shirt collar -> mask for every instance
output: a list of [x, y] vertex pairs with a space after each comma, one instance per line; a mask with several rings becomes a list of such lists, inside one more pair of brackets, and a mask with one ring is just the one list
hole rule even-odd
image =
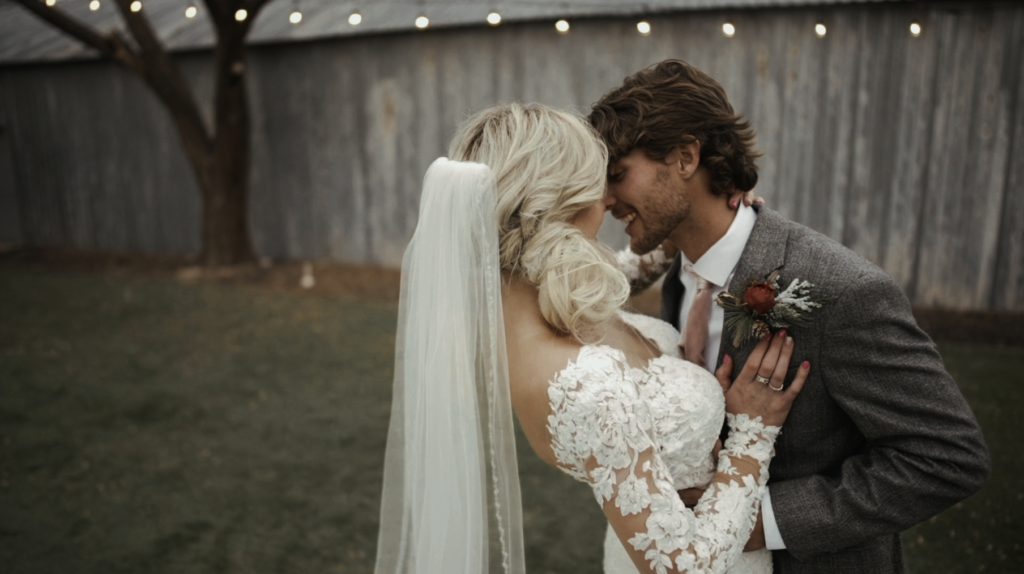
[[735, 269], [738, 263], [755, 224], [757, 215], [755, 210], [741, 202], [733, 221], [725, 235], [721, 238], [695, 263], [690, 262], [684, 254], [680, 253], [683, 265], [680, 269], [680, 275], [685, 274], [687, 265], [691, 263], [694, 273], [717, 286], [724, 286]]

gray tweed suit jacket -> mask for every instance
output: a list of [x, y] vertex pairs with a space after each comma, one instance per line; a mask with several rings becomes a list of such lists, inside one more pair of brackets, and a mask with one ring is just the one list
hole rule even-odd
[[[829, 238], [762, 207], [729, 288], [736, 293], [747, 278], [760, 278], [783, 266], [781, 285], [797, 277], [815, 284], [815, 293], [837, 297], [813, 312], [811, 325], [790, 330], [796, 343], [787, 386], [801, 361], [811, 361], [811, 374], [793, 406], [777, 442], [769, 482], [773, 511], [787, 550], [773, 552], [776, 574], [824, 573], [879, 574], [905, 572], [899, 533], [978, 491], [990, 473], [990, 457], [976, 419], [944, 366], [930, 338], [917, 326], [904, 293], [884, 271]], [[665, 280], [662, 293], [662, 316], [677, 327], [683, 288], [677, 276], [681, 259], [677, 257]], [[729, 333], [724, 334], [718, 361], [728, 352], [738, 366], [743, 365], [755, 343], [735, 349]]]

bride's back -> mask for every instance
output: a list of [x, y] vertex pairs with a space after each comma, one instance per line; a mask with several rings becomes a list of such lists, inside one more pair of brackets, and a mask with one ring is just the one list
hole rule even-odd
[[502, 294], [513, 406], [533, 447], [546, 462], [554, 463], [545, 426], [549, 408], [547, 393], [548, 382], [578, 356], [584, 341], [600, 341], [623, 351], [632, 365], [642, 366], [659, 353], [615, 315], [628, 298], [629, 286], [607, 251], [595, 241], [596, 229], [586, 235], [575, 222], [585, 210], [602, 210], [607, 170], [607, 149], [582, 117], [538, 105], [497, 105], [473, 116], [462, 125], [449, 146], [450, 159], [486, 164], [494, 174], [497, 195], [495, 214], [504, 284]]

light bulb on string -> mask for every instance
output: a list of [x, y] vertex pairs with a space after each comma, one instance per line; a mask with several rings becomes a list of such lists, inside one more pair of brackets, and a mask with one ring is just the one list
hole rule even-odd
[[54, 6], [56, 4], [56, 0], [46, 0], [46, 5], [50, 7]]
[[646, 21], [641, 21], [637, 23], [637, 29], [639, 33], [645, 36], [651, 34], [651, 25]]
[[493, 26], [497, 26], [502, 21], [501, 15], [496, 11], [488, 14], [486, 19], [489, 24]]
[[348, 19], [348, 23], [353, 26], [358, 26], [362, 21], [362, 15], [358, 12], [353, 12]]
[[426, 29], [429, 25], [429, 19], [425, 15], [421, 15], [415, 19], [415, 26], [419, 29]]
[[293, 1], [293, 9], [289, 16], [289, 22], [294, 25], [298, 24], [302, 21], [303, 15], [302, 15], [298, 0]]
[[99, 0], [92, 0], [89, 5], [89, 9], [92, 11], [96, 11], [100, 9], [100, 4]]
[[130, 8], [131, 12], [136, 13], [142, 10], [142, 2], [138, 0], [135, 0], [135, 1], [131, 3]]
[[723, 34], [730, 38], [734, 36], [736, 32], [736, 27], [731, 23], [727, 22], [722, 25]]
[[824, 37], [828, 31], [826, 27], [823, 23], [819, 23], [815, 25], [815, 31], [818, 37]]
[[913, 22], [910, 26], [910, 32], [913, 37], [919, 37], [922, 32], [922, 26], [917, 22]]
[[198, 13], [198, 9], [194, 5], [190, 5], [185, 9], [185, 14], [186, 18], [191, 19], [195, 17]]
[[555, 23], [555, 27], [558, 32], [563, 34], [568, 32], [570, 28], [569, 24], [566, 20], [562, 19], [563, 20], [559, 20]]
[[241, 22], [246, 20], [248, 15], [247, 11], [244, 9], [240, 9], [236, 11], [235, 16], [236, 21]]

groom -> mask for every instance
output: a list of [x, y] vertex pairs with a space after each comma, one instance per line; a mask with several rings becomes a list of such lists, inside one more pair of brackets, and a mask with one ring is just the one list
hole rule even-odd
[[796, 344], [788, 380], [803, 361], [811, 362], [811, 375], [792, 408], [776, 447], [759, 523], [746, 549], [772, 549], [775, 573], [904, 573], [899, 533], [978, 491], [990, 473], [990, 458], [977, 422], [927, 335], [916, 325], [906, 296], [885, 272], [832, 240], [761, 206], [730, 208], [724, 197], [753, 188], [757, 180], [752, 129], [732, 108], [722, 87], [703, 72], [680, 60], [668, 60], [634, 74], [594, 104], [589, 119], [610, 148], [608, 189], [615, 217], [626, 222], [632, 252], [642, 256], [641, 267], [656, 268], [661, 244], [678, 250], [662, 287], [662, 317], [684, 332], [685, 356], [702, 358], [712, 372], [728, 353], [740, 370], [755, 343], [733, 346], [733, 333], [723, 327], [723, 310], [711, 301], [724, 289], [736, 293], [750, 279], [760, 279], [781, 267], [783, 288], [796, 278], [813, 283], [812, 294], [835, 298], [809, 314], [809, 324], [788, 330]]

